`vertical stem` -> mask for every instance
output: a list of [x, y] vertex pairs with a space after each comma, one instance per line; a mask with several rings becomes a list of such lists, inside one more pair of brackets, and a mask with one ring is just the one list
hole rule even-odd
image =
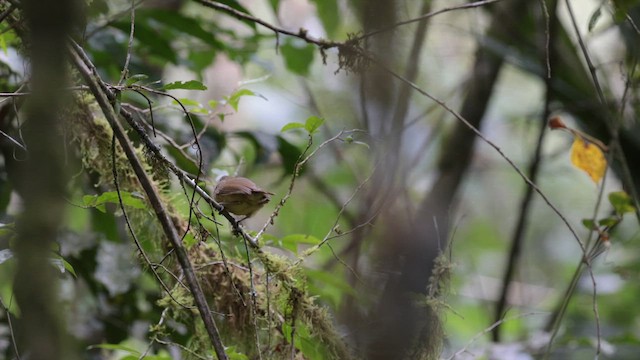
[[66, 73], [65, 41], [71, 29], [73, 9], [71, 0], [50, 1], [24, 0], [22, 4], [29, 31], [29, 52], [32, 95], [26, 103], [26, 119], [23, 132], [28, 158], [18, 169], [21, 181], [20, 192], [24, 209], [17, 223], [18, 235], [15, 247], [18, 262], [14, 288], [17, 304], [21, 312], [18, 324], [18, 341], [24, 355], [29, 352], [29, 359], [69, 359], [73, 358], [67, 351], [68, 340], [57, 298], [57, 270], [51, 263], [52, 251], [63, 216], [65, 206], [64, 197], [67, 179], [64, 161], [64, 150], [60, 127], [62, 103], [61, 90], [65, 87]]

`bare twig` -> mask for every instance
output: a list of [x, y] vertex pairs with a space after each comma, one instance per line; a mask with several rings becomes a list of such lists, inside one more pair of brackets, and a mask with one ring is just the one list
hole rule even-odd
[[130, 30], [126, 56], [125, 61], [121, 75], [119, 82], [118, 80], [118, 85], [122, 85], [123, 82], [128, 78], [129, 74], [129, 66], [131, 55], [131, 51], [133, 46], [133, 42], [135, 29], [135, 0], [131, 0], [131, 6]]
[[530, 180], [522, 171], [497, 145], [487, 138], [474, 126], [457, 112], [450, 107], [443, 101], [427, 92], [414, 83], [406, 79], [372, 57], [367, 55], [369, 59], [396, 78], [405, 83], [421, 94], [435, 102], [470, 129], [474, 134], [497, 152], [516, 172], [519, 176], [541, 196], [544, 201], [562, 221], [576, 240], [581, 248], [583, 254], [586, 254], [586, 249], [573, 227], [566, 218], [537, 185]]
[[15, 145], [19, 147], [21, 149], [25, 151], [27, 150], [24, 145], [23, 145], [19, 142], [6, 133], [4, 131], [0, 130], [0, 134], [6, 138]]
[[[360, 191], [371, 179], [376, 170], [377, 166], [372, 169], [370, 174], [363, 182], [358, 185], [346, 202], [344, 202], [338, 213], [334, 222], [323, 239], [317, 244], [305, 251], [303, 255], [291, 265], [293, 267], [297, 266], [301, 263], [307, 258], [317, 251], [331, 239], [336, 238], [331, 236], [337, 229], [338, 224], [346, 208]], [[347, 265], [342, 261], [340, 260], [338, 256], [334, 254], [336, 257], [336, 259], [344, 265]], [[352, 270], [351, 270], [354, 274], [357, 278], [357, 274]], [[351, 269], [348, 265], [347, 268]]]
[[417, 22], [420, 22], [440, 14], [453, 11], [480, 7], [483, 6], [500, 1], [502, 0], [481, 0], [483, 1], [478, 1], [460, 5], [445, 8], [430, 12], [426, 14], [407, 20], [395, 23], [386, 27], [372, 31], [368, 33], [359, 36], [354, 39], [356, 40], [362, 40], [375, 35], [388, 31], [392, 30], [398, 27], [410, 24]]
[[[543, 12], [545, 20], [545, 48], [546, 52], [545, 60], [547, 72], [547, 79], [551, 78], [550, 41], [551, 43], [550, 16], [549, 11], [546, 2], [548, 0], [540, 0], [541, 5]], [[554, 4], [555, 6], [555, 1]]]
[[[7, 322], [11, 339], [11, 343], [13, 347], [15, 355], [17, 360], [20, 360], [20, 354], [17, 347], [17, 343], [15, 338], [13, 326], [11, 316], [9, 309], [4, 303], [1, 297], [0, 298], [0, 305], [4, 310], [6, 314], [7, 318]], [[10, 306], [11, 304], [11, 299], [10, 301]]]
[[332, 137], [326, 140], [313, 150], [306, 158], [305, 155], [309, 150], [313, 143], [313, 139], [311, 135], [309, 135], [309, 139], [306, 147], [301, 154], [294, 168], [293, 175], [287, 192], [280, 201], [272, 213], [267, 221], [255, 237], [255, 241], [257, 242], [269, 225], [273, 223], [274, 218], [278, 215], [280, 210], [285, 204], [290, 197], [301, 168], [321, 149], [333, 141], [340, 139], [341, 136], [345, 134], [363, 131], [356, 129], [351, 130], [344, 130]]

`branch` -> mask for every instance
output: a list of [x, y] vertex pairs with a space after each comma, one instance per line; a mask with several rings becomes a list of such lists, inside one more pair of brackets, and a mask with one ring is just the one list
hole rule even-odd
[[273, 25], [261, 19], [235, 9], [227, 5], [218, 2], [207, 0], [193, 0], [204, 6], [217, 10], [222, 11], [240, 20], [247, 20], [261, 25], [277, 34], [287, 35], [301, 39], [308, 43], [316, 45], [323, 50], [339, 46], [343, 43], [319, 39], [309, 36], [306, 30], [301, 29], [296, 33]]
[[176, 255], [180, 264], [191, 292], [217, 356], [221, 360], [228, 360], [217, 328], [191, 263], [174, 226], [151, 180], [146, 173], [131, 144], [119, 122], [115, 111], [101, 82], [85, 63], [77, 51], [77, 47], [72, 46], [71, 53], [73, 63], [87, 84], [112, 128], [130, 163], [147, 196], [166, 235], [176, 251]]

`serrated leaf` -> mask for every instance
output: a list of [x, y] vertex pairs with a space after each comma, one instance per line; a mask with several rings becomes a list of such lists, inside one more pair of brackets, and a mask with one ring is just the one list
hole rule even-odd
[[305, 128], [305, 124], [300, 123], [296, 122], [292, 122], [285, 125], [284, 125], [280, 131], [280, 132], [284, 132], [289, 131], [295, 129]]
[[206, 86], [200, 82], [196, 80], [190, 80], [185, 82], [181, 81], [176, 81], [165, 85], [161, 88], [164, 90], [182, 89], [189, 90], [207, 90]]
[[301, 76], [307, 76], [312, 62], [313, 62], [315, 49], [312, 45], [294, 39], [292, 40], [287, 40], [281, 47], [281, 52], [284, 58], [287, 69]]
[[305, 124], [305, 128], [309, 133], [310, 134], [314, 134], [320, 126], [324, 123], [324, 119], [321, 118], [316, 116], [311, 116], [306, 120]]
[[596, 184], [601, 180], [605, 173], [607, 165], [607, 162], [603, 152], [598, 146], [584, 139], [580, 136], [576, 136], [571, 150], [571, 162], [578, 168], [586, 172]]
[[615, 210], [617, 214], [622, 214], [635, 211], [635, 207], [633, 201], [627, 193], [623, 191], [619, 191], [617, 192], [613, 192], [608, 195], [609, 200], [611, 204]]
[[246, 89], [242, 89], [235, 92], [226, 98], [228, 104], [237, 112], [238, 110], [238, 105], [241, 98], [241, 97], [246, 96], [255, 96], [255, 94], [253, 91]]

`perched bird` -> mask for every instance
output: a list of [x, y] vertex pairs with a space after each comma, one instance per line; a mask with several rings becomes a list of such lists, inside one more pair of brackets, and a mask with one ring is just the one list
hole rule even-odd
[[270, 201], [270, 198], [273, 193], [262, 190], [252, 181], [243, 177], [237, 177], [223, 176], [219, 181], [214, 190], [214, 199], [230, 213], [236, 215], [245, 216], [240, 221], [250, 217]]

